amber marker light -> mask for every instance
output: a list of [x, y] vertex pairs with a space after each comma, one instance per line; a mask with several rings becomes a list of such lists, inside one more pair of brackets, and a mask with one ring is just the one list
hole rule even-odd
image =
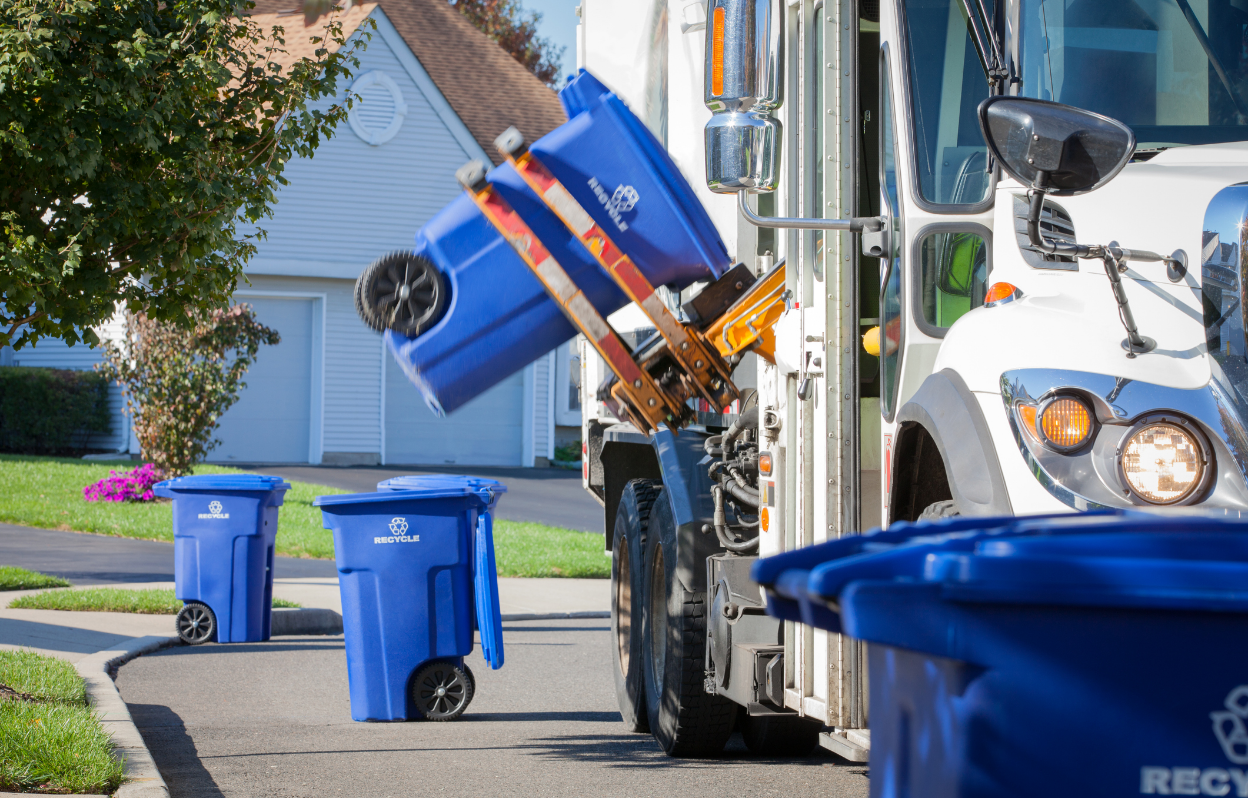
[[1047, 404], [1040, 414], [1039, 428], [1048, 443], [1060, 450], [1069, 450], [1079, 447], [1089, 439], [1093, 428], [1091, 414], [1084, 402], [1068, 397], [1060, 397]]
[[1033, 405], [1029, 405], [1020, 403], [1016, 405], [1018, 415], [1024, 429], [1033, 440], [1039, 440], [1036, 424], [1037, 408]]
[[769, 531], [769, 513], [767, 508], [762, 508], [760, 512], [760, 526], [762, 531]]
[[725, 12], [722, 6], [714, 9], [712, 21], [712, 68], [711, 83], [712, 95], [718, 97], [723, 95], [724, 89], [724, 42]]
[[984, 300], [984, 305], [989, 305], [1018, 298], [1021, 294], [1018, 288], [1012, 284], [1005, 282], [996, 282], [989, 288]]
[[770, 476], [772, 472], [772, 456], [769, 452], [764, 452], [759, 455], [758, 465], [760, 474], [764, 476]]

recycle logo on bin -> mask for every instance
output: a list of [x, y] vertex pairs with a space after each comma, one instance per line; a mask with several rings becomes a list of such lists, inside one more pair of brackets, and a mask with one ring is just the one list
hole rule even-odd
[[1224, 700], [1225, 711], [1217, 711], [1209, 714], [1213, 724], [1213, 730], [1225, 754], [1230, 761], [1237, 764], [1248, 764], [1248, 728], [1244, 725], [1248, 717], [1248, 685], [1242, 685], [1233, 689]]
[[209, 511], [214, 514], [218, 514], [223, 510], [222, 504], [218, 501], [212, 501], [209, 505]]
[[639, 199], [639, 194], [633, 186], [619, 185], [615, 191], [610, 201], [611, 206], [619, 213], [625, 213], [631, 210], [635, 206]]
[[397, 536], [404, 536], [409, 527], [406, 519], [401, 517], [394, 517], [389, 524], [389, 528], [392, 533]]

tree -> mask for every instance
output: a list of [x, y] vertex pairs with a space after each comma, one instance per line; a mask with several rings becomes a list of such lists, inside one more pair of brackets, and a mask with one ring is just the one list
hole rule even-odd
[[561, 71], [561, 61], [565, 48], [561, 47], [556, 50], [553, 41], [537, 37], [537, 27], [543, 16], [536, 12], [525, 12], [518, 0], [456, 0], [456, 8], [478, 28], [497, 43], [543, 82], [552, 88], [556, 87]]
[[295, 59], [286, 54], [283, 28], [267, 30], [240, 12], [255, 7], [250, 0], [0, 0], [0, 345], [19, 347], [45, 337], [99, 343], [91, 328], [113, 316], [119, 306], [157, 320], [186, 320], [186, 308], [225, 307], [263, 230], [254, 226], [268, 215], [285, 165], [292, 158], [309, 156], [347, 114], [341, 103], [320, 111], [314, 103], [335, 94], [339, 80], [349, 76], [357, 44], [347, 48], [337, 14], [315, 28], [316, 55]]
[[184, 475], [220, 442], [212, 438], [221, 417], [237, 400], [240, 390], [247, 386], [242, 379], [256, 358], [261, 344], [275, 345], [281, 341], [278, 332], [257, 322], [251, 306], [242, 303], [226, 310], [192, 311], [184, 323], [164, 322], [142, 314], [127, 315], [124, 340], [104, 343], [104, 362], [97, 367], [108, 379], [120, 383], [144, 460], [152, 463], [167, 477]]

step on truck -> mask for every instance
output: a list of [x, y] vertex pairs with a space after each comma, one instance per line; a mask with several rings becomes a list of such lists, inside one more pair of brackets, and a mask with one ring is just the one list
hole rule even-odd
[[[661, 294], [670, 312], [728, 354], [738, 395], [729, 409], [698, 399], [684, 429], [640, 423], [612, 397], [613, 369], [582, 338], [583, 483], [604, 507], [606, 547], [612, 554], [612, 663], [623, 722], [677, 756], [714, 756], [736, 728], [754, 752], [799, 755], [819, 744], [850, 760], [865, 761], [870, 746], [864, 648], [849, 638], [770, 618], [749, 569], [756, 558], [891, 523], [953, 516], [1059, 513], [1109, 508], [1201, 508], [1239, 515], [1248, 507], [1248, 381], [1243, 314], [1248, 192], [1248, 7], [1234, 0], [729, 0], [630, 2], [581, 0], [577, 59], [642, 115], [688, 177], [739, 265], [731, 277]], [[654, 333], [635, 306], [609, 318], [636, 343]]]

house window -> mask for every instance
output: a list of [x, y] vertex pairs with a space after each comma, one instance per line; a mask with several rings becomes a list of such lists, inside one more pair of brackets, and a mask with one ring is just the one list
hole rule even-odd
[[555, 421], [557, 426], [580, 426], [582, 422], [582, 411], [580, 399], [581, 367], [578, 345], [579, 338], [574, 338], [557, 349], [555, 396]]

